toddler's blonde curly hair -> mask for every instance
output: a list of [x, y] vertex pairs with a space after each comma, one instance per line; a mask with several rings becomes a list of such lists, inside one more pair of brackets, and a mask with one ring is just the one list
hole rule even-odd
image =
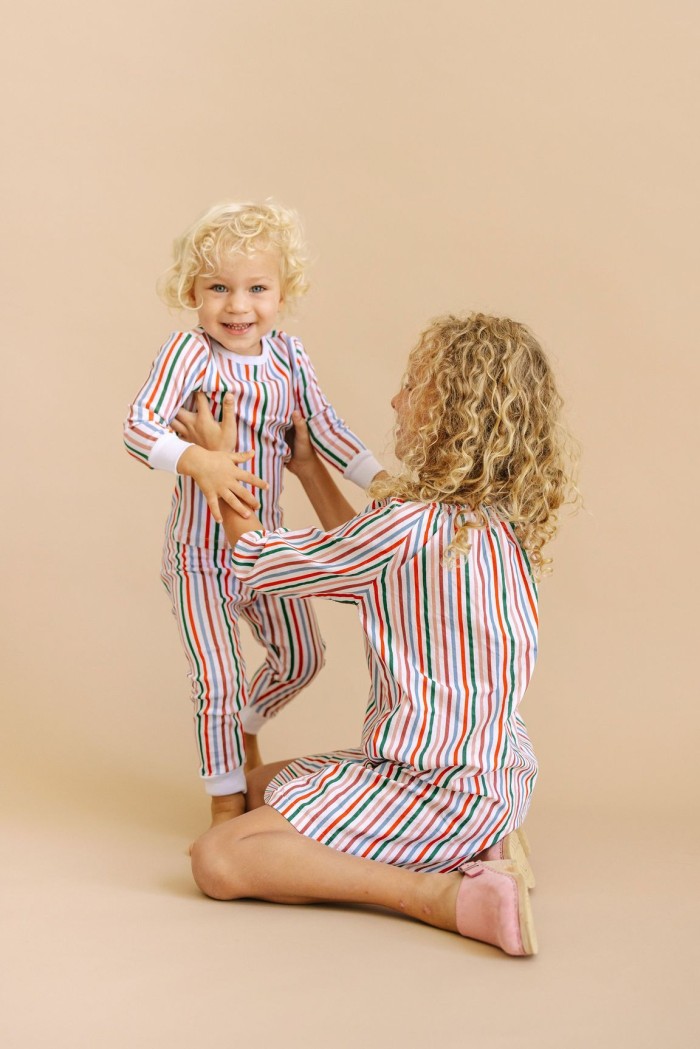
[[471, 529], [488, 526], [489, 513], [511, 522], [537, 576], [544, 574], [552, 563], [541, 551], [557, 530], [557, 510], [565, 503], [578, 504], [579, 498], [574, 477], [578, 448], [559, 420], [562, 404], [546, 354], [527, 327], [512, 320], [474, 313], [467, 316], [445, 315], [434, 320], [421, 335], [408, 360], [406, 373], [407, 409], [401, 429], [398, 453], [405, 468], [398, 476], [379, 478], [369, 489], [374, 498], [393, 496], [416, 500], [463, 504], [472, 512], [448, 550], [450, 558], [469, 552]]
[[173, 243], [173, 263], [159, 283], [158, 290], [165, 303], [174, 308], [196, 309], [193, 287], [196, 276], [212, 274], [227, 255], [240, 253], [249, 254], [261, 250], [274, 250], [279, 253], [281, 293], [287, 305], [300, 298], [308, 289], [305, 271], [308, 259], [300, 219], [294, 211], [269, 200], [263, 203], [240, 203], [228, 202], [215, 205], [199, 218]]

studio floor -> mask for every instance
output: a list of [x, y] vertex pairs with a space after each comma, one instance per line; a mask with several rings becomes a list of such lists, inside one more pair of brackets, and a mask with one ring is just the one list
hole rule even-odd
[[562, 1049], [593, 1046], [682, 1047], [698, 1044], [698, 859], [695, 838], [679, 829], [671, 835], [632, 816], [599, 818], [593, 813], [566, 814], [535, 807], [528, 824], [538, 885], [532, 897], [541, 952], [533, 959], [512, 959], [491, 948], [383, 912], [328, 906], [295, 908], [254, 902], [218, 903], [200, 896], [190, 877], [186, 847], [204, 815], [201, 799], [183, 797], [175, 806], [155, 792], [140, 806], [125, 792], [71, 800], [48, 791], [26, 792], [6, 823], [2, 928], [4, 967], [0, 1030], [3, 1049], [161, 1047], [179, 1049], [202, 1044], [325, 1047], [511, 1046]]

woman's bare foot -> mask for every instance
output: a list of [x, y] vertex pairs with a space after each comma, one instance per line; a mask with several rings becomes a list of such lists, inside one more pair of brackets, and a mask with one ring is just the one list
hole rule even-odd
[[244, 733], [244, 741], [246, 757], [244, 767], [244, 771], [248, 773], [257, 768], [263, 764], [259, 748], [257, 735]]

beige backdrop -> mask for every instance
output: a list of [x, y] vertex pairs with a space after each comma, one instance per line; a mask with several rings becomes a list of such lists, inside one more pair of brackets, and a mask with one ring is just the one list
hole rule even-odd
[[[387, 458], [394, 394], [408, 349], [422, 325], [437, 312], [473, 308], [504, 313], [530, 324], [555, 360], [572, 426], [583, 444], [584, 513], [566, 525], [554, 547], [556, 574], [541, 587], [541, 660], [523, 709], [543, 768], [534, 809], [543, 830], [597, 818], [653, 826], [653, 848], [669, 845], [669, 822], [697, 803], [696, 567], [694, 554], [697, 357], [696, 345], [698, 124], [697, 58], [700, 16], [692, 0], [592, 0], [587, 3], [359, 0], [194, 4], [178, 0], [67, 3], [17, 9], [8, 21], [4, 267], [4, 430], [5, 495], [3, 759], [11, 824], [25, 805], [38, 840], [44, 811], [51, 824], [134, 823], [184, 842], [203, 823], [206, 807], [196, 776], [184, 661], [157, 570], [171, 484], [128, 459], [121, 444], [121, 419], [166, 332], [176, 323], [153, 292], [174, 236], [205, 207], [219, 199], [275, 197], [302, 212], [314, 258], [311, 293], [287, 327], [304, 338], [329, 398], [375, 451]], [[327, 669], [262, 737], [267, 758], [351, 744], [358, 738], [367, 686], [358, 627], [350, 607], [317, 604], [328, 647]], [[292, 479], [284, 502], [289, 524], [309, 524], [311, 516]]]

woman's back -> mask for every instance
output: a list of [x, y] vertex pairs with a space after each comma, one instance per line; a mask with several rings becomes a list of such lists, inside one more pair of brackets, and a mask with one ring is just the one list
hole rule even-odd
[[471, 530], [471, 549], [467, 555], [447, 556], [448, 549], [467, 516], [463, 509], [448, 504], [411, 502], [395, 499], [389, 501], [403, 518], [410, 513], [403, 554], [388, 564], [358, 604], [367, 640], [372, 685], [362, 743], [368, 758], [400, 762], [421, 771], [442, 770], [437, 781], [471, 793], [500, 794], [504, 770], [516, 767], [531, 774], [534, 770], [531, 752], [516, 712], [530, 678], [537, 652], [537, 591], [526, 559], [511, 527], [491, 515], [487, 528]]

